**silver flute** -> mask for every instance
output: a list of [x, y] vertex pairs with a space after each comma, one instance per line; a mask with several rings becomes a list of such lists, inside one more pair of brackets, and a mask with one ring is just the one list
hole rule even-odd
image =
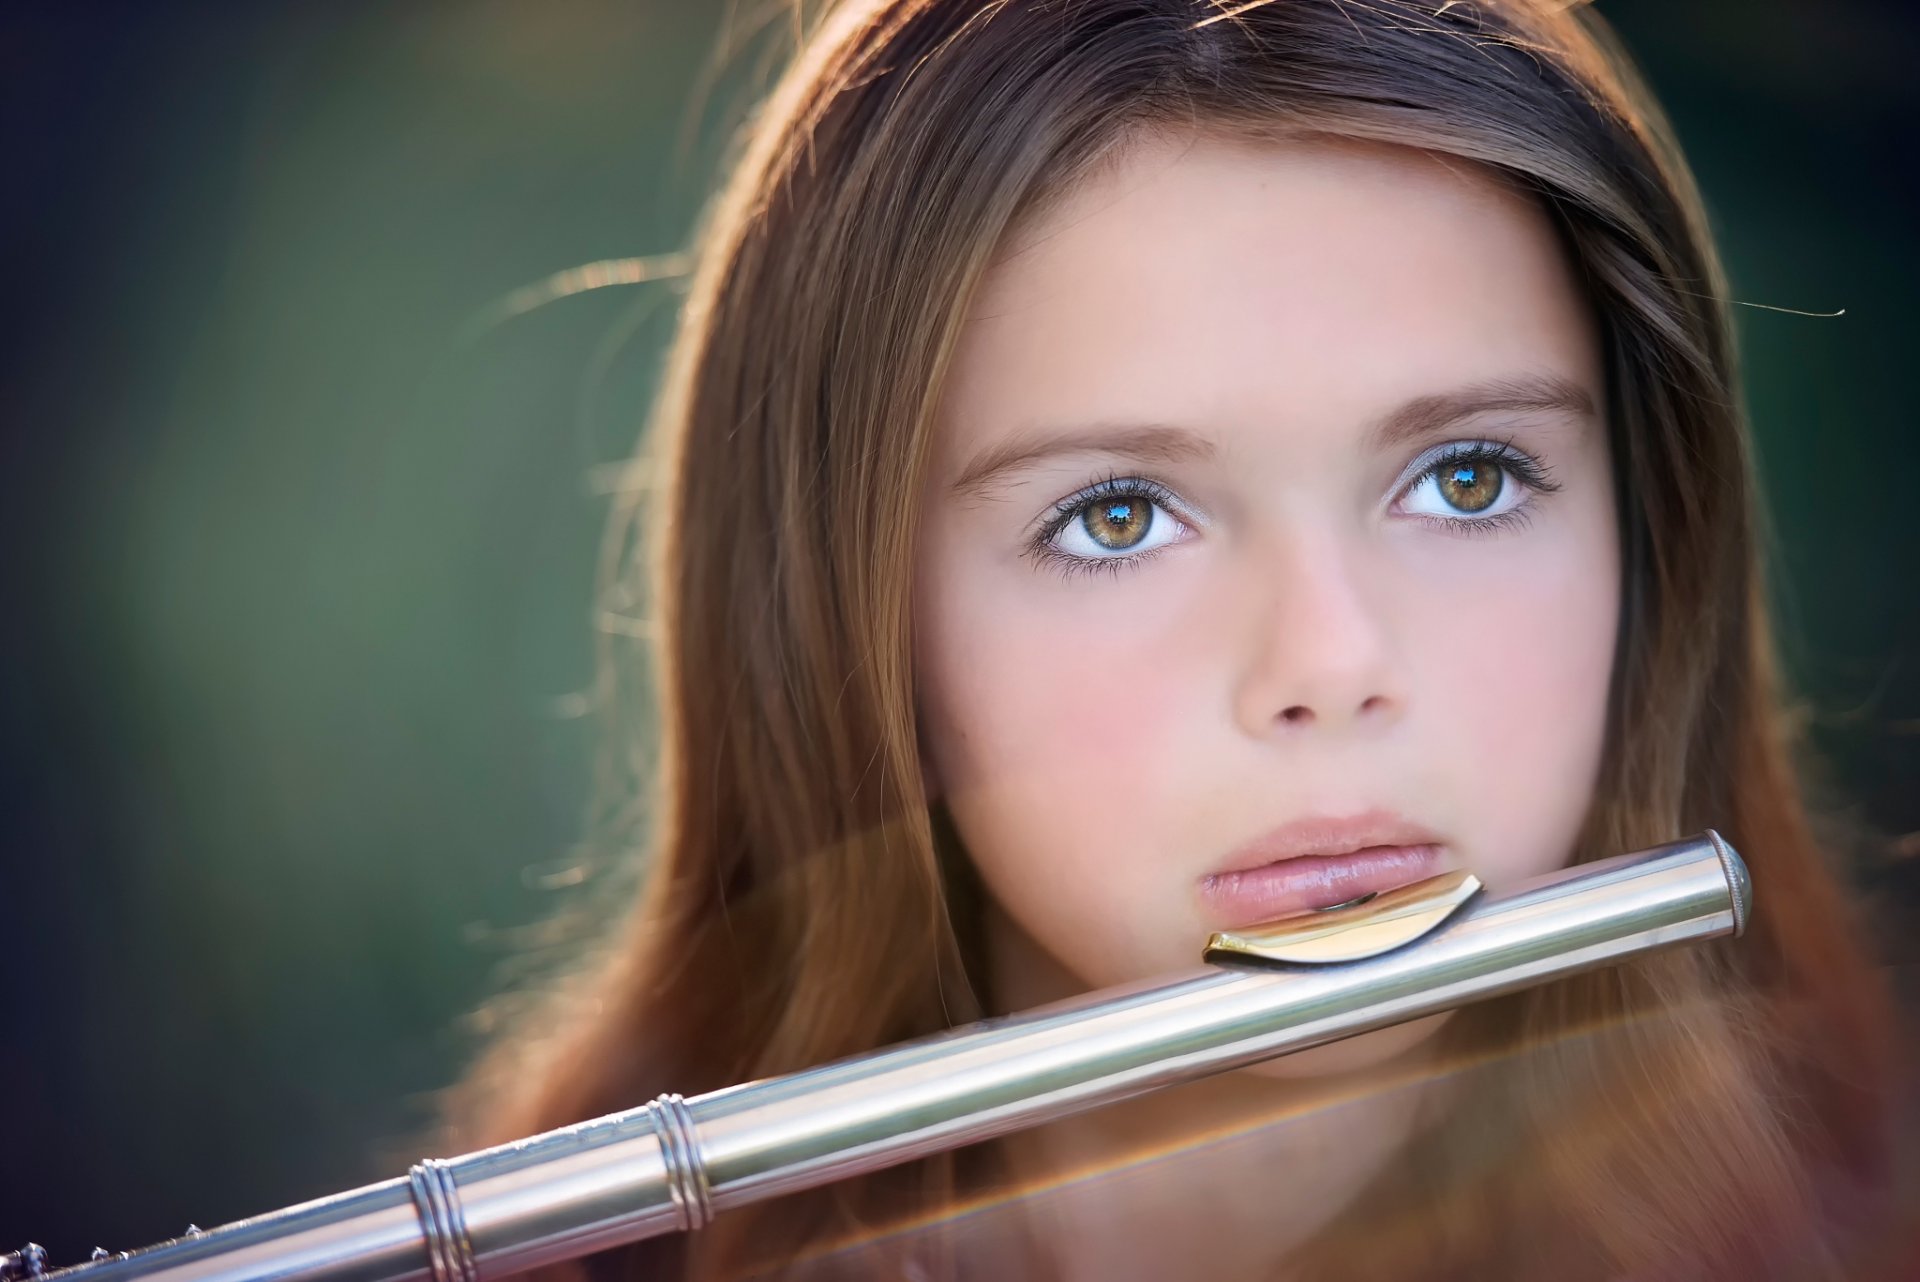
[[1694, 838], [1562, 870], [1495, 895], [1461, 872], [1243, 931], [1214, 933], [1194, 970], [1092, 993], [790, 1074], [686, 1098], [670, 1092], [641, 1107], [449, 1159], [425, 1159], [398, 1177], [126, 1253], [95, 1251], [93, 1260], [48, 1273], [44, 1250], [32, 1244], [0, 1259], [0, 1277], [183, 1282], [481, 1282], [658, 1235], [695, 1230], [729, 1209], [856, 1176], [1223, 1071], [1681, 945], [1744, 932], [1752, 893], [1743, 861], [1715, 831]]

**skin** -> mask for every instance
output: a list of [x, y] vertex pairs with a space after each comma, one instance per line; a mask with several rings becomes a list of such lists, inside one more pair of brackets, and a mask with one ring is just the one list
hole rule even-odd
[[[1602, 756], [1621, 587], [1599, 338], [1547, 214], [1471, 163], [1383, 145], [1191, 135], [1139, 138], [1116, 165], [1003, 248], [976, 298], [940, 405], [916, 567], [915, 648], [929, 797], [945, 804], [988, 889], [990, 1003], [1001, 1012], [1194, 967], [1212, 920], [1197, 887], [1238, 846], [1287, 821], [1387, 809], [1434, 831], [1450, 867], [1468, 867], [1495, 889], [1566, 864], [1588, 809]], [[1344, 1204], [1408, 1134], [1434, 1090], [1384, 1088], [1418, 1063], [1445, 1014], [1151, 1095], [1012, 1137], [1009, 1149], [1029, 1172], [1118, 1168], [1217, 1131], [1238, 1137], [1154, 1164], [1163, 1178], [1107, 1178], [1033, 1202], [1066, 1277], [1245, 1276], [1270, 1263]], [[1488, 409], [1384, 440], [1376, 427], [1408, 401], [1494, 380], [1556, 380], [1588, 406]], [[1083, 565], [1035, 555], [1038, 527], [1091, 482], [1147, 477], [1168, 500], [1118, 494], [1068, 512], [1051, 551], [1128, 561]], [[1439, 446], [1504, 441], [1541, 470], [1539, 489], [1523, 482], [1521, 465], [1469, 458], [1477, 472], [1410, 473]], [[963, 486], [984, 460], [1072, 435], [1081, 443]], [[1143, 450], [1134, 423], [1177, 427]]]

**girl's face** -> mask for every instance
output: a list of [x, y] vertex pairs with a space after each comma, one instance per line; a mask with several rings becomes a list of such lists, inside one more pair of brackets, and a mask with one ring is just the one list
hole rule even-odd
[[[1547, 215], [1468, 163], [1389, 146], [1159, 137], [1135, 145], [1109, 175], [1083, 188], [1001, 255], [976, 301], [941, 405], [916, 574], [916, 658], [928, 776], [990, 892], [995, 995], [1003, 1009], [1194, 967], [1209, 931], [1245, 922], [1207, 875], [1271, 853], [1328, 852], [1371, 841], [1438, 846], [1406, 853], [1411, 877], [1463, 866], [1494, 888], [1566, 864], [1588, 807], [1602, 751], [1621, 588], [1598, 337]], [[1321, 1067], [1350, 1066], [1412, 1044], [1438, 1023], [1430, 1019], [1331, 1048]], [[1272, 1062], [1277, 1076], [1313, 1070], [1312, 1052]]]

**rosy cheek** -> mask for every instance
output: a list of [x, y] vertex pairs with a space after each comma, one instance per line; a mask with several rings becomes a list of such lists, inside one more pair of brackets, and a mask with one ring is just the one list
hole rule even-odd
[[1169, 710], [1178, 698], [1178, 684], [1160, 623], [1153, 612], [1117, 605], [1121, 593], [1086, 594], [1083, 609], [1052, 600], [1039, 609], [999, 609], [995, 635], [979, 647], [967, 699], [966, 718], [975, 729], [975, 771], [999, 776], [1001, 786], [1047, 791], [1060, 808], [1078, 810], [1133, 796], [1153, 777], [1154, 761], [1165, 744]]
[[1558, 867], [1585, 811], [1603, 741], [1617, 618], [1617, 580], [1608, 557], [1553, 555], [1554, 545], [1539, 543], [1522, 554], [1516, 540], [1515, 556], [1503, 566], [1485, 560], [1477, 591], [1466, 599], [1455, 593], [1422, 592], [1418, 676], [1413, 698], [1421, 707], [1427, 745], [1445, 745], [1465, 765], [1453, 771], [1451, 787], [1496, 809], [1499, 817], [1473, 824], [1474, 803], [1461, 805], [1459, 813], [1474, 827], [1476, 871], [1496, 885]]
[[1165, 699], [1166, 689], [1153, 685], [1154, 674], [1131, 656], [1109, 656], [1106, 662], [1060, 671], [1049, 689], [1037, 693], [1036, 706], [1061, 733], [1051, 736], [1054, 787], [1061, 793], [1055, 800], [1091, 816], [1099, 813], [1109, 824], [1150, 804], [1158, 757], [1167, 740], [1166, 720], [1157, 705]]
[[[1156, 814], [1178, 812], [1173, 759], [1180, 741], [1174, 716], [1191, 703], [1174, 624], [1146, 585], [1121, 580], [1087, 585], [991, 585], [949, 617], [991, 619], [991, 624], [968, 632], [964, 651], [941, 654], [945, 742], [939, 745], [954, 818], [990, 886], [1008, 909], [1078, 965], [1101, 966], [1090, 957], [1119, 947], [1126, 903], [1153, 880], [1146, 867], [1165, 852]], [[1106, 923], [1089, 938], [1087, 922]]]

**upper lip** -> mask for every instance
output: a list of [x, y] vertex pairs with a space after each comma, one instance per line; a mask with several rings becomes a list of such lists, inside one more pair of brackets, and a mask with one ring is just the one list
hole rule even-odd
[[1440, 838], [1427, 828], [1387, 809], [1375, 809], [1343, 817], [1311, 816], [1289, 822], [1235, 848], [1207, 878], [1248, 870], [1275, 862], [1303, 856], [1336, 856], [1376, 846], [1410, 846], [1439, 843]]

